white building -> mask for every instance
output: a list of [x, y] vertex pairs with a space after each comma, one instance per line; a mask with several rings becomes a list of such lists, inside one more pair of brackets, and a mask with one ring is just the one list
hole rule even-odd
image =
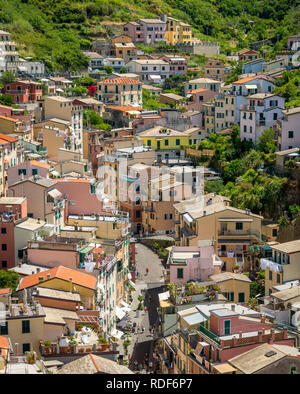
[[265, 129], [272, 128], [282, 116], [282, 111], [284, 108], [285, 99], [277, 95], [269, 93], [258, 93], [247, 97], [248, 103], [249, 104], [240, 106], [240, 136], [242, 140], [249, 140], [256, 143]]
[[137, 60], [133, 60], [129, 61], [126, 65], [128, 72], [138, 74], [142, 76], [142, 81], [146, 83], [157, 83], [164, 82], [166, 78], [170, 78], [170, 64], [164, 60], [158, 59], [141, 59]]

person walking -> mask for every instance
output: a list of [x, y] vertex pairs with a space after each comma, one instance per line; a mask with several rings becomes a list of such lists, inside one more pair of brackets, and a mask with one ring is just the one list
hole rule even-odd
[[146, 276], [149, 272], [149, 268], [146, 268]]

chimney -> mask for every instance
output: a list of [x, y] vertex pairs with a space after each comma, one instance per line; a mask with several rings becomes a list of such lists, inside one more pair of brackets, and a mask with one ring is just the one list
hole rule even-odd
[[41, 224], [40, 223], [41, 218], [39, 216], [37, 219], [37, 224]]
[[18, 356], [19, 354], [19, 343], [15, 343], [14, 345], [15, 351], [15, 356]]
[[269, 344], [273, 344], [275, 339], [275, 333], [273, 327], [271, 330], [271, 336], [268, 341]]
[[36, 271], [36, 273], [39, 273], [40, 272], [40, 268], [37, 268]]
[[237, 344], [237, 338], [235, 335], [232, 339], [233, 341], [232, 342], [233, 346], [236, 346]]

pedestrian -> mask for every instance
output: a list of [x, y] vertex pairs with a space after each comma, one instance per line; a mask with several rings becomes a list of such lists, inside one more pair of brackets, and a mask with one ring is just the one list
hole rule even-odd
[[147, 306], [144, 307], [145, 312], [147, 312]]
[[149, 363], [149, 369], [152, 370], [153, 364], [151, 360]]
[[146, 268], [146, 276], [148, 274], [149, 270], [149, 268]]
[[145, 329], [144, 325], [143, 324], [141, 327], [142, 331], [143, 333]]
[[140, 363], [138, 369], [139, 367], [140, 373], [142, 371], [143, 367], [142, 363]]

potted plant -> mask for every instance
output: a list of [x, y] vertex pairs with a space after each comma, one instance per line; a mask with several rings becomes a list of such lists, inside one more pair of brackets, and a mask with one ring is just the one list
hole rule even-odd
[[109, 346], [108, 340], [105, 338], [104, 337], [100, 337], [98, 341], [98, 342], [101, 346], [101, 348], [104, 352], [105, 349], [106, 351]]
[[45, 350], [45, 354], [50, 354], [51, 352], [51, 341], [47, 340], [46, 339], [43, 343]]
[[26, 356], [27, 362], [29, 364], [35, 364], [36, 362], [36, 353], [33, 351], [29, 351], [31, 352], [28, 352]]
[[123, 345], [125, 353], [126, 356], [128, 353], [128, 348], [131, 342], [127, 339], [125, 341], [124, 339]]

